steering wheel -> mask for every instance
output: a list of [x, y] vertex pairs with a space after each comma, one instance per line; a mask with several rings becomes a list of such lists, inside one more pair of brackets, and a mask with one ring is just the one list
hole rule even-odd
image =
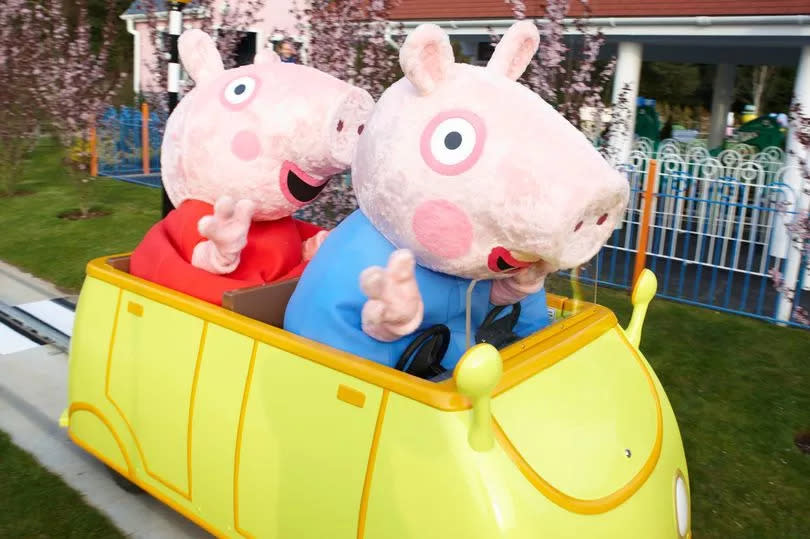
[[[395, 366], [396, 369], [421, 378], [436, 380], [448, 370], [440, 365], [449, 346], [450, 338], [450, 332], [448, 327], [442, 324], [438, 324], [429, 328], [413, 340], [403, 352]], [[476, 333], [475, 338], [476, 343], [489, 343], [499, 350], [521, 338], [513, 332], [521, 313], [521, 303], [516, 303], [511, 306], [511, 312], [505, 316], [497, 318], [508, 306], [499, 306], [492, 309], [488, 314]]]
[[395, 367], [397, 369], [421, 378], [428, 379], [433, 378], [447, 371], [441, 364], [450, 342], [450, 332], [448, 327], [442, 324], [438, 324], [426, 330], [410, 343], [401, 355]]

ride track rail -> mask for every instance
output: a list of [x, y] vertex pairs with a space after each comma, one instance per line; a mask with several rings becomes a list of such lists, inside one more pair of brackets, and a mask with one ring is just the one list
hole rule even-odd
[[[14, 305], [8, 303], [0, 295], [0, 354], [9, 353], [47, 344], [51, 345], [64, 352], [69, 350], [75, 307], [74, 303], [63, 297], [45, 299]], [[16, 286], [35, 292], [39, 295], [52, 296], [52, 291], [45, 290], [28, 280], [21, 279], [17, 276], [0, 268], [3, 277], [14, 281]]]

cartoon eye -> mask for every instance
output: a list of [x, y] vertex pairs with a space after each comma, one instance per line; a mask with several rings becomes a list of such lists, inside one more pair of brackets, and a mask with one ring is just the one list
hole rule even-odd
[[436, 128], [431, 138], [430, 144], [431, 152], [438, 162], [448, 166], [458, 165], [470, 156], [475, 148], [477, 136], [474, 126], [464, 118], [451, 118], [441, 122]]
[[467, 111], [449, 111], [439, 115], [432, 120], [423, 133], [421, 147], [422, 155], [428, 165], [437, 172], [444, 175], [455, 175], [460, 174], [472, 167], [481, 155], [486, 132], [483, 121], [476, 115]]
[[256, 88], [256, 81], [254, 78], [247, 76], [243, 76], [231, 81], [225, 89], [224, 97], [227, 102], [234, 105], [238, 105], [247, 101], [253, 94]]

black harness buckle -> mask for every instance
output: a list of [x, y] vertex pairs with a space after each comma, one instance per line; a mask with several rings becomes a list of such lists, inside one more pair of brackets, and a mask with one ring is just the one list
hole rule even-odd
[[513, 330], [517, 324], [521, 311], [520, 303], [511, 304], [512, 309], [509, 314], [500, 318], [496, 319], [508, 306], [499, 306], [492, 309], [482, 323], [475, 335], [475, 341], [477, 344], [486, 343], [490, 344], [499, 350], [521, 339]]
[[400, 357], [395, 367], [397, 369], [421, 378], [430, 379], [447, 371], [441, 364], [450, 342], [450, 332], [447, 326], [440, 324], [427, 329], [409, 344]]

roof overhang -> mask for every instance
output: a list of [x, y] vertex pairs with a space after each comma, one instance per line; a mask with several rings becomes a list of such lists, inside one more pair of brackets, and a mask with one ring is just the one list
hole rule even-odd
[[[134, 22], [146, 21], [150, 18], [146, 13], [123, 13], [118, 17], [122, 20], [126, 21], [131, 20]], [[183, 10], [184, 17], [188, 15], [191, 16], [204, 16], [204, 8], [198, 7], [190, 7]], [[168, 17], [168, 11], [156, 11], [152, 15], [158, 19], [163, 19]]]
[[[810, 37], [810, 15], [788, 15], [756, 16], [697, 16], [663, 17], [595, 17], [585, 21], [585, 28], [590, 31], [600, 30], [606, 36], [616, 35], [627, 36], [693, 36], [716, 37]], [[429, 20], [403, 20], [391, 21], [401, 25], [406, 33], [420, 24], [432, 23], [440, 26], [452, 35], [468, 35], [496, 33], [502, 33], [516, 21], [512, 17], [499, 19]], [[581, 33], [574, 25], [575, 19], [565, 19], [567, 35], [577, 35]], [[536, 19], [541, 26], [548, 23], [542, 19]]]

